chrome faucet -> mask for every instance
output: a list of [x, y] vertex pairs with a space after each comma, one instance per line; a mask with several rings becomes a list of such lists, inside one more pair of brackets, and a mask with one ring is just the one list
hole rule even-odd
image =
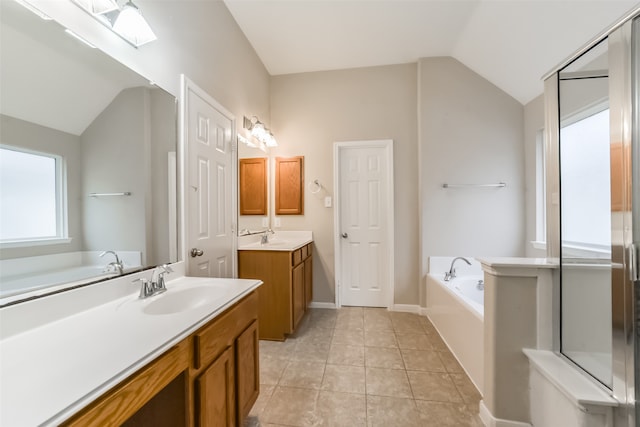
[[144, 278], [139, 278], [132, 281], [132, 283], [141, 282], [141, 286], [139, 296], [140, 300], [165, 292], [166, 290], [164, 274], [169, 274], [173, 272], [172, 268], [168, 264], [164, 264], [155, 268], [152, 273], [151, 280]]
[[458, 257], [454, 258], [451, 264], [449, 272], [445, 272], [444, 280], [446, 281], [450, 281], [452, 279], [456, 277], [456, 271], [454, 267], [455, 262], [458, 260], [462, 260], [468, 264], [468, 265], [472, 265], [471, 264], [466, 258], [462, 257]]
[[241, 229], [238, 235], [240, 237], [253, 235], [262, 234], [261, 239], [261, 244], [268, 244], [269, 240], [268, 239], [268, 235], [270, 234], [274, 234], [274, 233], [273, 229], [267, 228], [267, 229], [259, 231], [253, 232], [247, 229]]
[[105, 271], [110, 272], [114, 269], [117, 270], [120, 275], [124, 274], [123, 273], [123, 264], [121, 260], [119, 258], [116, 252], [109, 250], [110, 251], [105, 251], [100, 254], [99, 257], [103, 257], [107, 254], [112, 254], [115, 258], [115, 262], [110, 262], [112, 263], [107, 264]]
[[[157, 266], [152, 275], [151, 284], [154, 291], [154, 294], [158, 294], [166, 291], [165, 280], [164, 275], [172, 273], [173, 269], [167, 264], [160, 265], [162, 266]], [[155, 281], [152, 279], [155, 275], [157, 277]]]

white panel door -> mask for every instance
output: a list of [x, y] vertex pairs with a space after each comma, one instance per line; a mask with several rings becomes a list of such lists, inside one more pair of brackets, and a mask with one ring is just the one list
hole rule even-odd
[[342, 305], [378, 307], [388, 307], [392, 302], [391, 264], [393, 260], [391, 250], [390, 227], [392, 227], [392, 162], [390, 156], [391, 148], [364, 142], [360, 145], [351, 144], [338, 149], [338, 195], [339, 253], [340, 259], [338, 277]]
[[183, 94], [186, 96], [186, 108], [184, 121], [187, 149], [186, 200], [187, 232], [187, 274], [191, 276], [212, 277], [233, 277], [234, 273], [233, 192], [233, 140], [234, 118], [205, 93], [190, 82], [186, 82]]

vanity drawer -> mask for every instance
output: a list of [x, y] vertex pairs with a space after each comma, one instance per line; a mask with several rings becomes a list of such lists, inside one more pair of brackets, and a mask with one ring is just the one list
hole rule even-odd
[[197, 369], [207, 365], [232, 344], [239, 334], [257, 318], [258, 306], [258, 296], [255, 291], [227, 311], [195, 333], [194, 340], [195, 349], [194, 354], [194, 368]]
[[302, 252], [302, 248], [301, 248], [292, 252], [292, 266], [295, 266], [299, 264], [303, 259]]

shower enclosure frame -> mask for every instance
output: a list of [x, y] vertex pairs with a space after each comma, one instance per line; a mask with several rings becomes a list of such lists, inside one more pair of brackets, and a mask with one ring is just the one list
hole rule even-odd
[[[609, 79], [610, 141], [622, 142], [623, 169], [619, 174], [622, 181], [623, 207], [623, 222], [617, 226], [612, 220], [612, 235], [621, 236], [621, 244], [616, 248], [612, 240], [612, 273], [611, 277], [612, 307], [612, 382], [611, 393], [619, 403], [614, 415], [614, 426], [635, 426], [640, 420], [640, 406], [637, 402], [640, 392], [636, 384], [640, 385], [640, 372], [635, 371], [640, 363], [640, 282], [638, 278], [638, 267], [640, 240], [640, 7], [637, 6], [614, 25], [601, 33], [543, 77], [545, 85], [545, 102], [547, 181], [547, 255], [552, 258], [560, 258], [562, 254], [559, 193], [560, 184], [559, 145], [560, 126], [559, 107], [559, 73], [565, 67], [606, 38], [609, 44]], [[554, 335], [554, 348], [560, 352], [560, 322], [556, 322], [558, 330]], [[558, 316], [563, 316], [558, 307]], [[617, 302], [622, 302], [622, 306], [616, 306]]]

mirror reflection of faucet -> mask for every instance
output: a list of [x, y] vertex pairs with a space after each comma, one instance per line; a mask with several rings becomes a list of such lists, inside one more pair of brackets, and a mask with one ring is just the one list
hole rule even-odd
[[123, 275], [123, 262], [119, 258], [116, 252], [111, 250], [105, 251], [98, 256], [102, 258], [102, 257], [108, 254], [114, 255], [116, 261], [110, 263], [105, 266], [104, 272], [113, 273], [117, 272], [119, 275]]

